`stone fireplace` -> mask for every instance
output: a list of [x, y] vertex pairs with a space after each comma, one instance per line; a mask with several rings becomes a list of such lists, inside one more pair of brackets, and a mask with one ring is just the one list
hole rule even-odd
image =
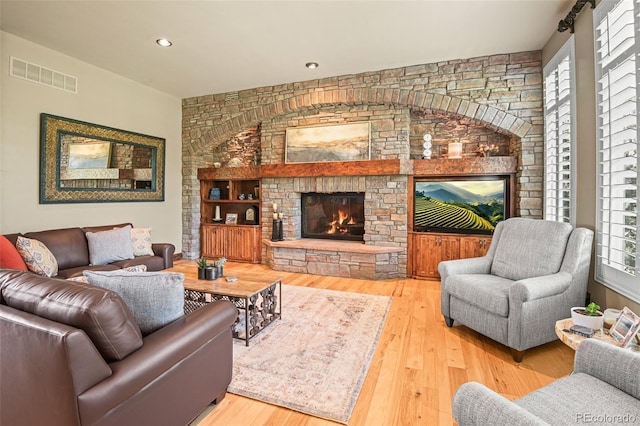
[[364, 193], [301, 193], [301, 238], [314, 238], [356, 241], [363, 241], [365, 220], [364, 213]]
[[[183, 255], [188, 259], [198, 258], [200, 247], [200, 193], [196, 170], [219, 162], [225, 167], [240, 164], [246, 166], [260, 165], [261, 171], [261, 211], [262, 261], [276, 270], [371, 279], [400, 278], [406, 276], [410, 201], [408, 183], [409, 176], [433, 173], [439, 162], [431, 162], [418, 172], [387, 166], [384, 161], [420, 160], [423, 149], [423, 135], [433, 135], [434, 160], [452, 140], [463, 142], [463, 158], [438, 173], [480, 173], [468, 159], [476, 158], [479, 144], [496, 144], [500, 146], [499, 155], [517, 158], [518, 169], [514, 195], [517, 216], [540, 217], [542, 213], [543, 152], [542, 75], [540, 51], [496, 55], [397, 68], [183, 99]], [[350, 123], [359, 121], [371, 122], [370, 165], [351, 164], [345, 169], [286, 163], [286, 130], [291, 127]], [[302, 237], [302, 193], [364, 192], [364, 234], [361, 241], [338, 241]], [[271, 242], [273, 206], [276, 202], [283, 215], [284, 241]]]

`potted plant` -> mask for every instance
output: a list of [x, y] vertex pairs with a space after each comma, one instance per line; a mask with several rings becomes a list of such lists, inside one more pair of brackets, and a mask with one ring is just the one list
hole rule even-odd
[[600, 310], [600, 306], [593, 302], [591, 302], [587, 307], [575, 307], [571, 308], [571, 317], [574, 324], [590, 328], [594, 330], [600, 330], [603, 326], [604, 314]]
[[207, 267], [207, 259], [204, 255], [197, 260], [198, 274], [198, 279], [205, 279], [205, 271]]
[[215, 265], [216, 269], [216, 278], [220, 278], [223, 277], [223, 266], [227, 259], [223, 257], [222, 257], [217, 260]]

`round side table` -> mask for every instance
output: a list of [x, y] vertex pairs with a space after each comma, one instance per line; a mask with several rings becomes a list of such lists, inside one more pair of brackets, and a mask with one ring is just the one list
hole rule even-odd
[[[558, 320], [555, 325], [555, 330], [556, 334], [562, 342], [571, 348], [576, 350], [581, 342], [588, 338], [569, 332], [562, 331], [568, 329], [573, 325], [571, 318], [561, 320]], [[616, 345], [616, 343], [611, 336], [602, 332], [602, 330], [597, 330], [592, 338]]]

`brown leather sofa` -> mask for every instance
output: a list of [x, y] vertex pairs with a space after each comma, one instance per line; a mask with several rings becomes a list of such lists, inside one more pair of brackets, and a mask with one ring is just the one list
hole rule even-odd
[[88, 244], [85, 232], [98, 232], [131, 225], [130, 223], [116, 224], [118, 225], [67, 228], [23, 233], [8, 234], [4, 236], [15, 245], [18, 235], [43, 242], [56, 258], [59, 268], [57, 277], [66, 278], [81, 276], [84, 270], [97, 270], [101, 271], [114, 270], [145, 264], [148, 271], [158, 271], [173, 267], [173, 255], [176, 247], [171, 243], [152, 244], [153, 256], [139, 256], [132, 259], [118, 261], [107, 265], [90, 265], [90, 260]]
[[0, 269], [0, 425], [186, 425], [212, 402], [219, 402], [225, 395], [232, 373], [232, 341], [231, 328], [238, 311], [229, 301], [211, 303], [143, 337], [122, 299], [112, 291], [78, 282], [44, 277], [28, 272]]

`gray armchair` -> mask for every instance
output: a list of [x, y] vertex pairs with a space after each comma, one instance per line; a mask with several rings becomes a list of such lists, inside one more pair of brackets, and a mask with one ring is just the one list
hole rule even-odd
[[514, 360], [520, 362], [525, 350], [557, 339], [554, 329], [556, 321], [570, 316], [570, 307], [584, 305], [593, 238], [593, 231], [583, 228], [574, 228], [569, 224], [549, 221], [519, 218], [510, 218], [497, 225], [489, 250], [484, 257], [446, 261], [440, 263], [438, 268], [441, 278], [441, 310], [447, 326], [451, 327], [455, 321], [511, 348]]
[[595, 340], [585, 340], [578, 348], [575, 356], [574, 371], [571, 375], [558, 380], [515, 401], [510, 401], [481, 384], [474, 382], [465, 383], [456, 392], [453, 399], [453, 415], [459, 426], [484, 425], [569, 425], [594, 423], [601, 424], [632, 424], [640, 421], [640, 354], [631, 350], [620, 348], [611, 344]]

